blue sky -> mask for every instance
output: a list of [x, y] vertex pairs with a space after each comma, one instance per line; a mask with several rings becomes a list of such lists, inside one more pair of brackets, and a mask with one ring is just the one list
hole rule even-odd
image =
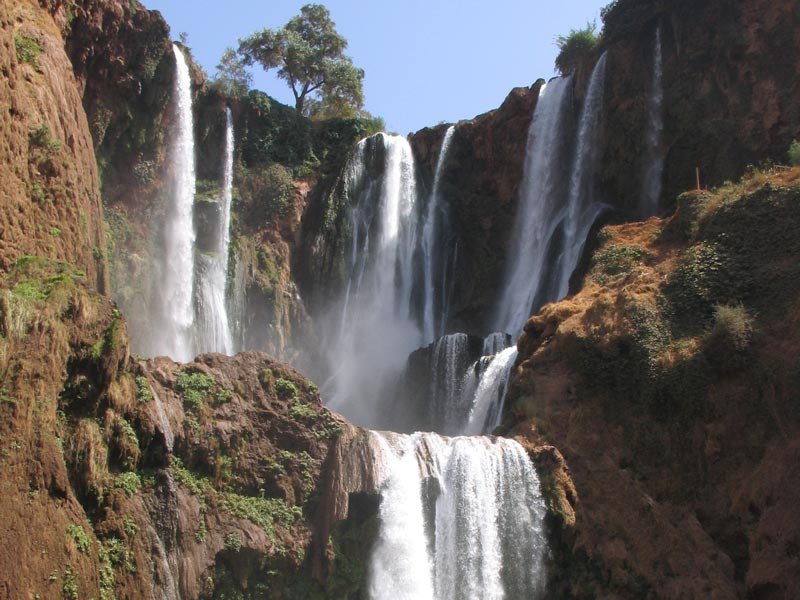
[[[513, 87], [530, 85], [540, 77], [548, 78], [554, 75], [555, 37], [595, 19], [600, 27], [599, 9], [611, 0], [561, 0], [557, 3], [532, 0], [324, 0], [340, 33], [349, 40], [348, 54], [366, 73], [364, 85], [367, 110], [385, 119], [388, 130], [404, 134], [432, 125], [469, 118], [497, 107]], [[308, 1], [280, 0], [142, 0], [147, 7], [161, 11], [177, 40], [179, 32], [187, 32], [194, 56], [211, 76], [225, 47], [237, 45], [237, 40], [259, 29], [282, 27]], [[293, 106], [293, 98], [285, 83], [254, 68], [254, 86]]]

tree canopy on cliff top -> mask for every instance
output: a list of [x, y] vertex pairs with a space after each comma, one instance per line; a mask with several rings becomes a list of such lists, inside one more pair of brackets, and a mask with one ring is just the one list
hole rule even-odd
[[309, 4], [302, 7], [300, 13], [280, 29], [265, 29], [239, 41], [239, 50], [246, 65], [259, 64], [266, 70], [278, 69], [278, 76], [287, 82], [294, 94], [296, 111], [304, 113], [308, 108], [307, 100], [316, 98], [316, 105], [347, 106], [357, 110], [363, 106], [363, 87], [364, 71], [354, 66], [351, 59], [344, 54], [348, 42], [336, 30], [328, 9], [321, 5]]

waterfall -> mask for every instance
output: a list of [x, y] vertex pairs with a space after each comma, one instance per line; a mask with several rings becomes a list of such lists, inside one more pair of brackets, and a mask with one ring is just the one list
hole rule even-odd
[[564, 145], [564, 121], [567, 113], [569, 93], [571, 89], [571, 77], [555, 79], [541, 88], [528, 133], [525, 159], [519, 197], [519, 207], [514, 226], [502, 293], [495, 316], [495, 330], [517, 334], [531, 313], [540, 281], [545, 279], [547, 251], [554, 233], [563, 217], [560, 189], [561, 171], [559, 167], [563, 161]]
[[197, 318], [195, 336], [195, 348], [198, 353], [207, 352], [218, 352], [229, 355], [233, 353], [233, 343], [226, 302], [226, 290], [230, 240], [230, 229], [233, 173], [234, 135], [232, 115], [230, 109], [225, 108], [226, 126], [222, 194], [219, 201], [220, 207], [216, 235], [216, 247], [209, 252], [197, 251], [196, 262], [197, 271], [196, 276], [197, 287], [196, 298]]
[[[447, 292], [447, 249], [443, 231], [448, 222], [440, 190], [440, 183], [454, 131], [456, 126], [449, 126], [444, 136], [435, 170], [432, 192], [428, 202], [428, 208], [424, 219], [421, 248], [423, 257], [424, 286], [423, 335], [424, 343], [430, 343], [437, 337], [443, 335], [446, 324]], [[441, 282], [439, 289], [440, 298], [436, 297], [435, 282]]]
[[434, 434], [405, 435], [375, 433], [383, 449], [382, 468], [387, 475], [383, 485], [379, 516], [380, 528], [369, 566], [369, 597], [373, 600], [405, 599], [424, 600], [459, 600], [468, 598], [490, 600], [528, 600], [540, 597], [543, 586], [543, 563], [545, 543], [543, 525], [545, 509], [536, 473], [524, 449], [514, 441], [502, 438], [470, 437], [445, 438]]
[[481, 373], [477, 379], [477, 384], [470, 403], [470, 411], [466, 427], [463, 433], [467, 435], [478, 435], [489, 432], [500, 424], [507, 389], [512, 369], [518, 354], [515, 346], [505, 349], [495, 356], [482, 358], [480, 364]]
[[[407, 355], [421, 344], [422, 334], [412, 313], [413, 264], [417, 227], [416, 179], [413, 155], [407, 139], [395, 135], [379, 134], [358, 143], [344, 172], [344, 193], [350, 203], [350, 224], [352, 240], [348, 265], [346, 290], [339, 315], [331, 317], [336, 323], [328, 344], [331, 360], [330, 405], [358, 423], [369, 424], [382, 412], [375, 402], [379, 395], [381, 377], [399, 372]], [[378, 170], [381, 177], [372, 176]]]
[[662, 146], [664, 101], [663, 80], [663, 64], [661, 30], [660, 26], [656, 31], [653, 60], [653, 78], [647, 104], [648, 124], [646, 139], [645, 159], [646, 161], [641, 199], [639, 209], [640, 217], [645, 218], [657, 214], [662, 187], [662, 181], [665, 158]]
[[563, 250], [556, 267], [558, 276], [558, 286], [556, 295], [552, 299], [564, 298], [569, 290], [569, 280], [579, 261], [587, 237], [592, 226], [605, 207], [594, 199], [595, 174], [599, 159], [607, 54], [603, 53], [592, 72], [579, 122], [567, 206], [567, 213], [564, 223]]
[[447, 434], [461, 434], [464, 424], [464, 418], [468, 410], [464, 396], [465, 374], [470, 362], [469, 336], [461, 332], [440, 337], [434, 344], [431, 368], [432, 382], [429, 398], [430, 415], [428, 428]]
[[193, 222], [193, 206], [195, 189], [194, 140], [190, 73], [184, 56], [178, 45], [173, 45], [176, 67], [174, 85], [175, 129], [169, 153], [171, 180], [171, 203], [165, 216], [163, 261], [160, 269], [162, 277], [157, 297], [159, 324], [154, 329], [152, 355], [166, 355], [182, 363], [192, 359], [192, 330], [194, 319], [193, 302], [194, 249], [195, 237]]

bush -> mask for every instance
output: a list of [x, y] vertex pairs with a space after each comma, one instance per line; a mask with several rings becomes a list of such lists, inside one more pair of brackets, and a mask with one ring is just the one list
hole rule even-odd
[[91, 546], [91, 540], [85, 531], [82, 527], [71, 523], [67, 527], [67, 535], [73, 540], [78, 551], [84, 554], [88, 552]]
[[275, 381], [275, 389], [279, 398], [284, 400], [297, 398], [299, 394], [298, 390], [295, 384], [287, 379], [280, 378]]
[[736, 370], [744, 366], [745, 353], [749, 346], [752, 338], [754, 326], [754, 319], [749, 313], [745, 306], [741, 304], [729, 305], [718, 305], [714, 306], [713, 324], [703, 340], [704, 349], [710, 363], [715, 366], [721, 371], [726, 372]]
[[237, 553], [241, 550], [242, 544], [240, 536], [237, 532], [232, 532], [227, 534], [224, 541], [224, 545], [225, 549]]
[[800, 141], [794, 140], [790, 146], [788, 151], [788, 155], [789, 163], [793, 166], [800, 166]]
[[178, 391], [182, 394], [184, 401], [184, 405], [188, 410], [198, 412], [203, 408], [212, 391], [216, 384], [213, 378], [202, 373], [179, 372], [175, 377], [176, 387]]
[[138, 473], [131, 471], [120, 474], [116, 478], [114, 484], [114, 488], [122, 491], [129, 497], [131, 497], [137, 493], [141, 487], [141, 479]]
[[14, 41], [17, 57], [20, 62], [31, 64], [35, 67], [39, 66], [38, 59], [43, 49], [39, 42], [33, 37], [29, 36], [15, 35]]
[[584, 29], [573, 29], [566, 35], [561, 35], [556, 38], [556, 45], [560, 49], [555, 61], [556, 67], [562, 75], [575, 72], [579, 66], [588, 60], [600, 40], [595, 23], [590, 21]]
[[261, 169], [246, 169], [240, 176], [238, 189], [247, 211], [250, 215], [249, 221], [258, 224], [264, 224], [272, 222], [286, 215], [290, 210], [294, 193], [292, 176], [288, 169], [282, 165], [275, 163]]

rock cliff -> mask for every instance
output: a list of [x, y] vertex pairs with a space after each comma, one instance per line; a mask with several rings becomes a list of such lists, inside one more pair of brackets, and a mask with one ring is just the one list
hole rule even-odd
[[556, 446], [566, 460], [574, 491], [564, 477], [543, 477], [551, 499], [554, 551], [551, 588], [556, 597], [659, 597], [778, 598], [795, 596], [800, 586], [794, 566], [798, 529], [790, 507], [798, 502], [797, 442], [797, 334], [798, 280], [796, 227], [800, 224], [798, 170], [752, 173], [741, 182], [707, 193], [681, 195], [678, 211], [672, 218], [605, 228], [582, 289], [576, 296], [548, 306], [529, 320], [518, 343], [521, 358], [507, 398], [512, 410], [504, 429], [535, 443]]

